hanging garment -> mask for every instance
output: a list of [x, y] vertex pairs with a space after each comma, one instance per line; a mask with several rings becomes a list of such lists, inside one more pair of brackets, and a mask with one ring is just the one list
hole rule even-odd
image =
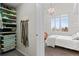
[[21, 42], [25, 47], [28, 46], [29, 46], [28, 39], [28, 21], [21, 21]]

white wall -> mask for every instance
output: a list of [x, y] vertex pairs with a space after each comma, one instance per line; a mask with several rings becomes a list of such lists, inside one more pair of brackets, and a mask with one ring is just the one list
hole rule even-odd
[[[42, 5], [44, 6], [44, 31], [48, 32], [50, 35], [53, 34], [66, 35], [71, 35], [79, 31], [79, 22], [77, 18], [78, 15], [74, 15], [73, 13], [73, 9], [74, 5], [73, 3], [68, 4], [68, 3], [63, 4], [65, 3], [59, 3], [61, 4], [57, 3], [55, 4], [46, 4]], [[51, 23], [50, 24], [51, 20], [50, 22], [50, 16], [48, 14], [48, 10], [47, 9], [51, 7], [54, 7], [56, 11], [54, 15], [56, 16], [65, 15], [65, 14], [69, 15], [69, 31], [67, 32], [54, 32], [56, 31], [51, 32], [51, 27], [50, 29]]]
[[[35, 4], [31, 4], [27, 3], [29, 4], [24, 4], [20, 5], [17, 9], [17, 49], [23, 53], [23, 54], [28, 55], [26, 54], [31, 55], [36, 55], [36, 44], [35, 31], [35, 21], [36, 17], [35, 19], [36, 15], [36, 8]], [[29, 20], [28, 25], [29, 28], [28, 29], [28, 35], [29, 43], [29, 47], [24, 47], [21, 42], [21, 36], [20, 25], [20, 21], [24, 19], [25, 18], [26, 20], [28, 16]]]
[[[36, 4], [30, 3], [32, 4], [27, 3], [25, 4], [20, 4], [22, 5], [18, 7], [17, 10], [17, 49], [22, 53], [25, 55], [28, 55], [26, 54], [30, 55], [34, 56], [32, 55], [43, 56], [44, 54], [44, 46], [43, 33], [43, 17], [42, 10], [43, 12], [42, 7], [42, 5], [40, 4]], [[28, 34], [29, 32], [28, 37], [29, 43], [29, 47], [24, 47], [21, 42], [21, 36], [20, 23], [21, 20], [25, 19], [28, 18], [29, 20], [28, 28], [29, 26], [28, 31], [29, 29]]]

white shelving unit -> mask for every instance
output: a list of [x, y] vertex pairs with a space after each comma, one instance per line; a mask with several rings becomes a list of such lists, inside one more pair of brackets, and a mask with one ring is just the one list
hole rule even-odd
[[4, 19], [12, 21], [16, 21], [16, 19], [11, 19], [3, 17], [1, 18]]
[[16, 15], [10, 14], [6, 14], [8, 13], [3, 12], [3, 15], [14, 17], [16, 17]]
[[15, 25], [17, 24], [15, 23], [11, 23], [3, 22], [3, 24]]
[[6, 8], [2, 7], [0, 7], [0, 9], [1, 9], [11, 12], [16, 13], [16, 11], [10, 10]]
[[[1, 51], [0, 52], [3, 53], [12, 49], [14, 49], [16, 48], [16, 11], [14, 10], [15, 8], [12, 7], [11, 8], [8, 5], [5, 5], [5, 4], [0, 4], [0, 49]], [[4, 6], [6, 6], [5, 8]], [[11, 10], [11, 8], [13, 9]], [[8, 7], [8, 8], [7, 8]], [[10, 9], [9, 9], [10, 8]]]

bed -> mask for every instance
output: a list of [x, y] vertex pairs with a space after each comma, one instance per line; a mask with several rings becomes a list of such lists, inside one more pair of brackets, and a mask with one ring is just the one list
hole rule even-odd
[[72, 36], [68, 36], [56, 35], [51, 35], [50, 37], [49, 35], [47, 42], [47, 46], [52, 46], [53, 47], [58, 46], [70, 49], [79, 51], [79, 39], [77, 34], [74, 39], [73, 34]]
[[55, 47], [55, 43], [57, 35], [52, 35], [47, 37], [49, 38], [46, 40], [47, 46]]
[[55, 45], [57, 46], [61, 46], [62, 47], [71, 49], [79, 51], [79, 40], [75, 40], [70, 36], [58, 36], [55, 41]]

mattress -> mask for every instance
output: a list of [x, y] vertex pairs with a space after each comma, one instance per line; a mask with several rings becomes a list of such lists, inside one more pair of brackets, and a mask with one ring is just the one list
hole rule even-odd
[[50, 35], [52, 36], [48, 36], [48, 38], [55, 38], [60, 35]]
[[74, 39], [71, 37], [73, 36], [57, 36], [58, 39], [70, 40]]
[[55, 45], [67, 48], [77, 50], [79, 51], [79, 40], [72, 40], [74, 39], [70, 36], [58, 36], [55, 41]]

